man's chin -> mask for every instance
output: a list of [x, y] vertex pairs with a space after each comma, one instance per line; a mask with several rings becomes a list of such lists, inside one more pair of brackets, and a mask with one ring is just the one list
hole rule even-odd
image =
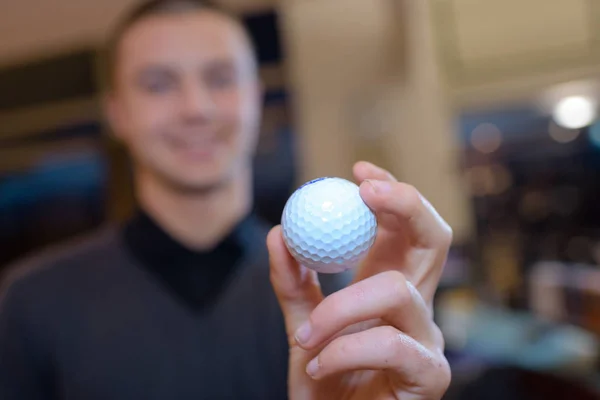
[[162, 179], [164, 183], [176, 191], [189, 194], [204, 194], [220, 190], [229, 183], [230, 180], [226, 173], [218, 176], [186, 177], [179, 176], [179, 177], [163, 175]]

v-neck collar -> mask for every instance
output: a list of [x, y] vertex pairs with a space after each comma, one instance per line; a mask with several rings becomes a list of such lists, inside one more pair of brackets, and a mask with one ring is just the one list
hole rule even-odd
[[257, 217], [252, 213], [243, 218], [225, 238], [215, 247], [208, 251], [198, 251], [190, 249], [176, 240], [170, 235], [148, 214], [142, 210], [138, 210], [132, 219], [125, 225], [123, 233], [126, 246], [143, 267], [149, 271], [161, 281], [169, 291], [193, 310], [200, 311], [211, 305], [217, 298], [242, 260], [250, 254], [258, 224]]

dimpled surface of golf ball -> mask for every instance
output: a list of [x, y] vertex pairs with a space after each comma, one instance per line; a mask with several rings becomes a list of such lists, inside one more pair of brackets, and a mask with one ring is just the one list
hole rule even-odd
[[345, 179], [333, 177], [325, 177], [308, 182], [295, 191], [286, 203], [282, 218], [282, 230], [284, 241], [292, 256], [302, 265], [321, 273], [337, 273], [358, 266], [365, 257], [375, 241], [377, 226], [376, 217], [360, 197], [358, 185]]

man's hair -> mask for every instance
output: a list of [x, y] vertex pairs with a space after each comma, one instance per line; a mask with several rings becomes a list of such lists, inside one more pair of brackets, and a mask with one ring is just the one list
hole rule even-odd
[[123, 38], [130, 28], [140, 21], [151, 16], [186, 13], [201, 11], [205, 10], [215, 12], [227, 16], [239, 24], [248, 38], [249, 44], [253, 53], [255, 52], [251, 37], [239, 16], [230, 10], [214, 1], [208, 0], [147, 0], [130, 9], [118, 22], [110, 33], [100, 58], [100, 75], [101, 85], [105, 88], [109, 89], [114, 87], [119, 47]]

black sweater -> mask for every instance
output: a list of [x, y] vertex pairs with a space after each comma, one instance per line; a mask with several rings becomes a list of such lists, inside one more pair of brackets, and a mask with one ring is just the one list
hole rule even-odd
[[[216, 249], [206, 253], [192, 252], [174, 241], [147, 216], [142, 213], [123, 229], [107, 228], [76, 244], [44, 252], [11, 268], [0, 296], [0, 400], [55, 399], [128, 399], [287, 399], [287, 374], [288, 346], [281, 312], [269, 280], [268, 257], [265, 241], [268, 228], [252, 216], [246, 218]], [[349, 279], [348, 275], [326, 276], [323, 283], [326, 294], [343, 286]]]

